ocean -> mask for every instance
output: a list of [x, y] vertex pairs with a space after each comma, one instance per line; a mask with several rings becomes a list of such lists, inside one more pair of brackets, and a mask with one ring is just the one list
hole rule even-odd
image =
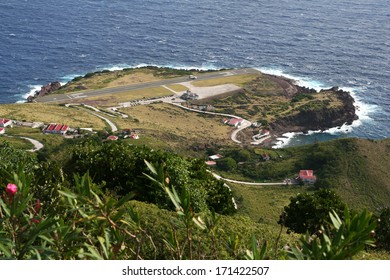
[[336, 86], [351, 91], [356, 101], [359, 118], [352, 126], [331, 129], [326, 132], [312, 132], [308, 135], [290, 134], [275, 146], [297, 145], [342, 137], [359, 137], [373, 139], [382, 139], [390, 136], [390, 4], [388, 0], [280, 0], [276, 1], [262, 0], [131, 0], [62, 0], [0, 0], [0, 103], [12, 103], [22, 101], [42, 85], [58, 80], [64, 83], [77, 76], [98, 70], [151, 65], [184, 68], [210, 69], [252, 67], [268, 73], [287, 76], [296, 80], [300, 84], [318, 89]]

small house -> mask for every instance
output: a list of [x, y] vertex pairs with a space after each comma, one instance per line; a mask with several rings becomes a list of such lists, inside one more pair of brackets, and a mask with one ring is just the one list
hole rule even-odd
[[213, 161], [217, 160], [223, 157], [223, 156], [219, 154], [214, 154], [216, 155], [209, 156], [209, 159]]
[[1, 118], [0, 119], [0, 127], [3, 127], [12, 126], [12, 120]]
[[231, 118], [229, 122], [228, 121], [228, 125], [234, 126], [236, 127], [240, 126], [243, 120], [244, 119], [238, 118]]
[[311, 184], [315, 183], [317, 179], [313, 172], [313, 170], [300, 170], [299, 174], [297, 178], [298, 179], [302, 180], [305, 183]]
[[5, 133], [5, 129], [2, 127], [0, 127], [0, 134], [4, 134]]
[[206, 161], [206, 163], [205, 161], [206, 165], [211, 166], [215, 166], [217, 163], [214, 161]]
[[118, 140], [118, 136], [112, 135], [111, 135], [107, 137], [107, 140], [115, 141]]
[[63, 135], [68, 131], [69, 127], [69, 126], [61, 124], [53, 123], [51, 123], [44, 128], [43, 133], [56, 134], [61, 134]]

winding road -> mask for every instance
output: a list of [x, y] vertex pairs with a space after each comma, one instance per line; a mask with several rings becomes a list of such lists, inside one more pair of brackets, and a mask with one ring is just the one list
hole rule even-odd
[[118, 129], [116, 125], [110, 120], [96, 113], [90, 112], [90, 114], [95, 115], [97, 117], [102, 119], [108, 123], [111, 128], [112, 132], [114, 132], [118, 131]]
[[42, 149], [45, 146], [42, 143], [37, 140], [27, 137], [22, 136], [18, 136], [4, 135], [5, 136], [11, 138], [17, 138], [24, 139], [28, 141], [34, 145], [33, 149], [28, 150], [26, 151], [35, 152]]

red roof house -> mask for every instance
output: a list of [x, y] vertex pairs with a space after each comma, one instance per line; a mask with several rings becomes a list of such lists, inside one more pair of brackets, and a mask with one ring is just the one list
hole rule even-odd
[[315, 175], [313, 174], [313, 170], [300, 170], [298, 178], [302, 180], [305, 183], [310, 183], [308, 184], [314, 183], [317, 179]]
[[2, 127], [0, 127], [0, 134], [4, 134], [5, 133], [5, 129]]
[[47, 126], [46, 127], [43, 131], [44, 133], [59, 134], [65, 134], [69, 128], [69, 126], [61, 124], [52, 123]]
[[0, 119], [0, 127], [4, 127], [11, 126], [12, 124], [12, 120], [1, 118]]
[[107, 140], [115, 141], [118, 140], [118, 136], [112, 135], [111, 135], [107, 137]]
[[240, 125], [241, 125], [241, 124], [243, 120], [244, 119], [238, 118], [233, 118], [227, 123], [232, 126], [236, 126], [236, 127]]

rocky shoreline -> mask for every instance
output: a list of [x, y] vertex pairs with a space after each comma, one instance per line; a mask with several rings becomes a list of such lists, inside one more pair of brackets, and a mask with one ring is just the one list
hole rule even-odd
[[56, 82], [52, 82], [46, 85], [41, 87], [42, 88], [38, 91], [35, 91], [34, 95], [31, 95], [27, 97], [27, 102], [32, 103], [30, 102], [34, 102], [35, 99], [39, 97], [45, 96], [61, 88], [62, 86], [60, 82], [58, 81], [54, 81]]
[[341, 106], [334, 108], [325, 106], [319, 109], [317, 108], [301, 110], [295, 115], [280, 118], [274, 122], [270, 123], [270, 129], [274, 134], [279, 135], [289, 132], [301, 132], [306, 133], [309, 131], [326, 130], [335, 127], [341, 126], [345, 124], [350, 125], [358, 118], [354, 104], [354, 100], [350, 93], [342, 90], [337, 87], [333, 87], [333, 88], [321, 90], [322, 91], [330, 91], [334, 92], [342, 103]]

